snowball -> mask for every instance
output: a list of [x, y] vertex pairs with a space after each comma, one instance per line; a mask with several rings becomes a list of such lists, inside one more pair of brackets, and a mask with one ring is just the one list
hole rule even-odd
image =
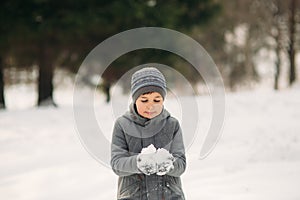
[[166, 160], [170, 159], [171, 161], [173, 158], [172, 154], [169, 153], [169, 151], [163, 148], [159, 148], [156, 153], [156, 159], [158, 163], [163, 162]]
[[153, 144], [151, 144], [147, 147], [142, 149], [141, 154], [149, 154], [157, 152], [156, 151], [156, 149]]

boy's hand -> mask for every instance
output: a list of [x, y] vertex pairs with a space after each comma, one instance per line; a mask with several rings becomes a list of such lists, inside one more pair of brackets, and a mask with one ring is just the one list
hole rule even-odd
[[138, 154], [137, 159], [137, 166], [141, 172], [147, 175], [150, 175], [156, 173], [156, 174], [161, 176], [166, 174], [171, 170], [174, 168], [173, 161], [174, 163], [175, 159], [171, 153], [167, 150], [163, 148], [156, 149], [153, 145], [149, 145], [147, 148], [143, 148], [140, 154]]
[[153, 174], [157, 172], [157, 167], [156, 162], [154, 158], [154, 154], [156, 153], [146, 154], [139, 153], [137, 157], [137, 166], [141, 172], [147, 175]]
[[165, 149], [161, 148], [162, 149], [158, 149], [155, 155], [155, 158], [157, 166], [157, 175], [159, 175], [161, 176], [166, 174], [171, 170], [174, 168], [173, 163], [175, 159], [171, 153]]
[[174, 168], [173, 161], [169, 161], [171, 160], [158, 164], [157, 165], [157, 175], [160, 175], [161, 176], [166, 174], [171, 170]]
[[152, 144], [147, 147], [142, 149], [141, 153], [137, 155], [137, 166], [141, 172], [147, 175], [153, 174], [157, 172], [157, 167], [155, 157], [154, 157], [156, 152], [156, 148]]

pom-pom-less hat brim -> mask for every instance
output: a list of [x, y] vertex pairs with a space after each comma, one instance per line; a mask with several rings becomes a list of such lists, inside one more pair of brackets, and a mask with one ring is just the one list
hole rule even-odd
[[166, 95], [166, 91], [160, 87], [156, 86], [147, 86], [143, 87], [139, 89], [133, 94], [132, 95], [133, 101], [136, 102], [137, 98], [143, 94], [149, 93], [152, 92], [158, 92], [162, 97], [164, 99]]

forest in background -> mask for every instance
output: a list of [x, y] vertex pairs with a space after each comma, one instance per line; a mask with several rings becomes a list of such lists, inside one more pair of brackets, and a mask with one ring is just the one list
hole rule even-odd
[[[271, 77], [274, 90], [280, 90], [280, 79], [284, 80], [289, 87], [297, 80], [297, 55], [300, 49], [300, 0], [245, 0], [241, 1], [235, 0], [228, 1], [214, 0], [191, 0], [187, 1], [175, 0], [126, 0], [122, 1], [110, 0], [95, 1], [69, 0], [62, 1], [54, 0], [17, 0], [13, 1], [3, 0], [0, 4], [0, 108], [5, 108], [5, 88], [15, 84], [36, 84], [36, 90], [38, 95], [37, 106], [54, 104], [53, 93], [56, 87], [53, 83], [54, 76], [63, 71], [68, 73], [60, 74], [62, 76], [74, 77], [84, 59], [93, 48], [106, 39], [120, 32], [139, 27], [162, 27], [179, 31], [192, 37], [202, 45], [213, 59], [220, 71], [226, 88], [233, 91], [241, 87], [250, 87], [254, 84], [259, 84], [265, 77]], [[162, 63], [173, 67], [185, 76], [189, 81], [195, 85], [202, 81], [201, 77], [195, 73], [194, 69], [175, 56], [169, 53], [156, 50], [144, 50], [129, 53], [121, 57], [111, 64], [103, 75], [101, 85], [108, 97], [110, 87], [127, 71], [133, 67], [144, 63], [155, 62]], [[259, 59], [268, 61], [265, 66], [260, 66]], [[262, 72], [262, 67], [268, 68]]]

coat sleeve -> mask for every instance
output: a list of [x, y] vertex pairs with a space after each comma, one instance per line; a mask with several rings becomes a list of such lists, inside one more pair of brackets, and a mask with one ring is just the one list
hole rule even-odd
[[110, 161], [112, 169], [118, 176], [128, 176], [133, 174], [140, 173], [140, 172], [137, 167], [137, 154], [130, 153], [128, 149], [128, 145], [123, 131], [118, 121], [119, 120], [117, 120], [114, 126], [112, 139], [111, 146], [111, 161]]
[[174, 163], [174, 169], [171, 170], [167, 175], [178, 177], [182, 175], [186, 168], [186, 160], [185, 151], [182, 133], [182, 132], [179, 124], [177, 120], [176, 127], [175, 131], [176, 130], [174, 135], [173, 140], [171, 143], [170, 150], [170, 154], [171, 152], [175, 159]]

